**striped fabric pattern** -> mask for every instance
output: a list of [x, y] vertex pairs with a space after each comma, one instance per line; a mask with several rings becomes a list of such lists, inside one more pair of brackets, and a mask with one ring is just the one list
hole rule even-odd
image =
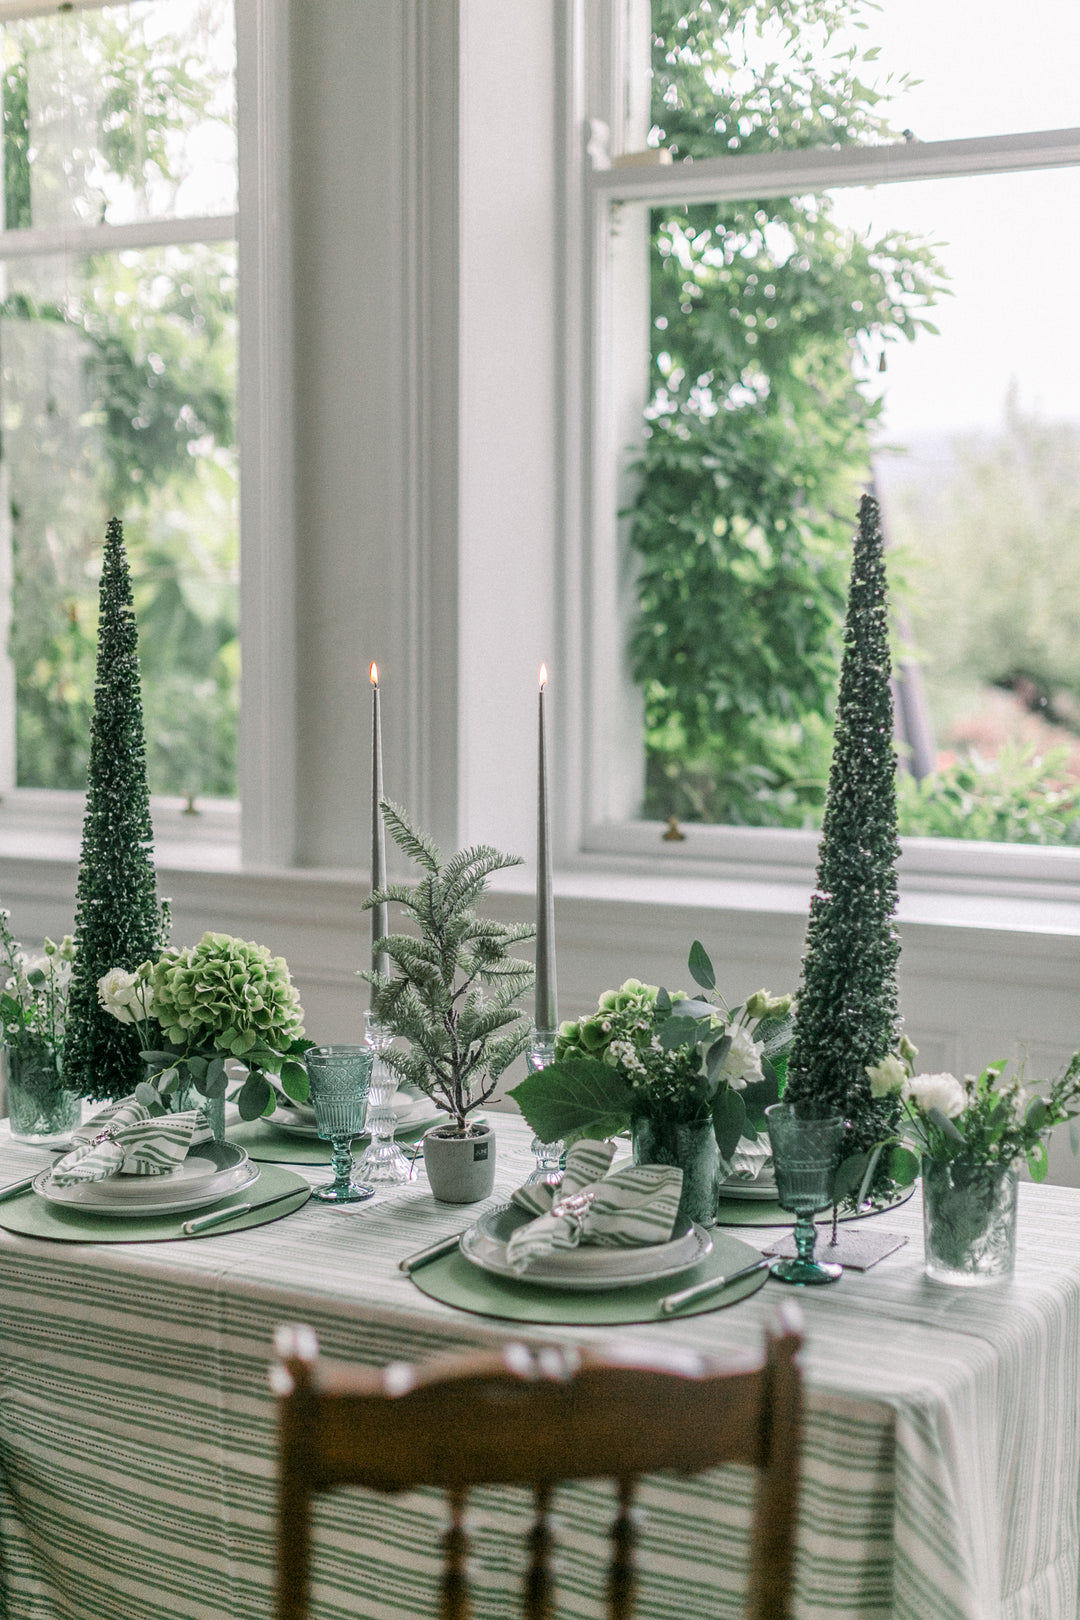
[[573, 1249], [583, 1244], [614, 1248], [641, 1247], [666, 1242], [671, 1238], [681, 1196], [683, 1174], [677, 1167], [625, 1165], [607, 1174], [615, 1152], [613, 1143], [584, 1141], [572, 1144], [567, 1152], [566, 1167], [560, 1185], [526, 1184], [513, 1193], [511, 1203], [538, 1217], [512, 1234], [506, 1246], [507, 1260], [516, 1272], [525, 1273], [531, 1264], [557, 1251]]
[[[473, 1317], [430, 1300], [396, 1270], [398, 1260], [462, 1226], [485, 1206], [449, 1211], [418, 1182], [344, 1211], [313, 1204], [281, 1223], [194, 1243], [70, 1247], [0, 1232], [0, 1609], [14, 1620], [266, 1620], [272, 1593], [274, 1414], [266, 1379], [273, 1326], [280, 1321], [309, 1321], [329, 1356], [371, 1366], [504, 1342], [513, 1325]], [[1080, 1194], [1062, 1187], [1021, 1187], [1017, 1280], [1001, 1288], [952, 1291], [923, 1279], [918, 1200], [880, 1219], [912, 1241], [875, 1268], [804, 1296], [808, 1396], [797, 1583], [798, 1620], [1056, 1620], [1077, 1615], [1080, 1522]], [[314, 1620], [410, 1620], [435, 1613], [442, 1503], [427, 1494], [385, 1498], [341, 1491], [318, 1509]], [[738, 1614], [751, 1502], [750, 1477], [736, 1469], [691, 1480], [654, 1476], [643, 1484], [641, 1620], [731, 1620]], [[599, 1620], [611, 1491], [601, 1482], [559, 1491], [559, 1620]], [[478, 1620], [503, 1620], [514, 1611], [523, 1561], [524, 1496], [501, 1488], [473, 1499]], [[734, 1309], [624, 1330], [635, 1338], [717, 1354], [756, 1345], [783, 1289], [774, 1282]], [[529, 1131], [498, 1115], [497, 1201], [502, 1203], [530, 1170]], [[0, 1138], [0, 1185], [34, 1169], [45, 1155], [7, 1142]], [[596, 1342], [611, 1330], [528, 1327], [529, 1342]]]
[[81, 1144], [62, 1157], [53, 1167], [52, 1181], [61, 1186], [105, 1180], [118, 1174], [156, 1176], [170, 1173], [185, 1160], [192, 1146], [213, 1139], [204, 1109], [199, 1108], [165, 1116], [152, 1116], [148, 1108], [129, 1096], [99, 1112], [72, 1133]]

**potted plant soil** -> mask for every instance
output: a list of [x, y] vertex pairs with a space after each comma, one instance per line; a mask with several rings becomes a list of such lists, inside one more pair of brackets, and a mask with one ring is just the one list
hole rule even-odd
[[485, 891], [490, 873], [522, 862], [485, 845], [462, 850], [443, 864], [435, 844], [411, 827], [401, 809], [383, 800], [385, 824], [401, 850], [424, 871], [416, 886], [391, 884], [372, 893], [366, 909], [394, 902], [407, 912], [418, 932], [386, 935], [374, 943], [375, 955], [389, 958], [390, 974], [366, 970], [361, 974], [373, 987], [372, 1014], [380, 1026], [409, 1043], [408, 1051], [391, 1046], [381, 1055], [402, 1083], [420, 1089], [448, 1118], [424, 1137], [424, 1159], [433, 1195], [442, 1202], [472, 1203], [491, 1195], [495, 1168], [495, 1137], [491, 1129], [468, 1118], [495, 1094], [500, 1076], [527, 1047], [532, 1026], [515, 1002], [533, 986], [533, 967], [511, 956], [509, 947], [534, 936], [532, 925], [506, 925], [478, 916], [472, 907]]

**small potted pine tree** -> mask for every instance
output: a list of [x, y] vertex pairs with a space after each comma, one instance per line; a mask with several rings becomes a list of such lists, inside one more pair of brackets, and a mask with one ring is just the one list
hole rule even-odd
[[409, 1042], [409, 1050], [390, 1047], [381, 1056], [401, 1081], [422, 1090], [449, 1120], [431, 1129], [424, 1138], [424, 1159], [433, 1195], [444, 1202], [471, 1203], [491, 1194], [495, 1165], [495, 1139], [490, 1127], [471, 1122], [468, 1116], [494, 1096], [500, 1076], [528, 1045], [531, 1025], [515, 1002], [532, 988], [535, 973], [529, 963], [513, 958], [509, 947], [534, 936], [532, 925], [506, 925], [477, 915], [473, 908], [494, 871], [522, 864], [521, 859], [482, 845], [462, 850], [443, 864], [437, 846], [411, 826], [402, 810], [385, 800], [381, 805], [386, 825], [398, 846], [425, 873], [415, 886], [391, 884], [373, 892], [365, 908], [396, 902], [409, 914], [419, 932], [386, 935], [375, 943], [375, 953], [389, 958], [391, 973], [366, 970], [361, 975], [373, 986], [372, 1013], [384, 1030]]

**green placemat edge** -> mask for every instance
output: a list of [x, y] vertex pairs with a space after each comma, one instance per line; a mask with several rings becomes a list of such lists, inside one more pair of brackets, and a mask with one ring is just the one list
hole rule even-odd
[[[722, 1227], [794, 1227], [795, 1217], [774, 1201], [728, 1200], [721, 1196], [716, 1223]], [[904, 1190], [888, 1204], [879, 1209], [847, 1213], [840, 1216], [840, 1222], [867, 1219], [893, 1211], [913, 1197], [914, 1186]], [[831, 1225], [831, 1213], [826, 1213], [818, 1222], [818, 1226]]]
[[[51, 1204], [30, 1190], [0, 1205], [0, 1227], [22, 1235], [53, 1241], [92, 1243], [116, 1243], [190, 1241], [231, 1234], [275, 1221], [303, 1207], [312, 1193], [304, 1178], [289, 1170], [272, 1165], [261, 1171], [259, 1181], [216, 1204], [167, 1216], [123, 1219], [88, 1215], [83, 1212]], [[223, 1226], [212, 1227], [189, 1237], [180, 1230], [183, 1222], [214, 1210], [259, 1199], [261, 1205], [282, 1197], [265, 1210], [259, 1206]], [[290, 1181], [296, 1184], [294, 1196], [285, 1199]]]
[[[271, 1118], [231, 1124], [226, 1129], [226, 1139], [245, 1148], [251, 1158], [260, 1163], [301, 1164], [318, 1165], [330, 1163], [332, 1154], [331, 1144], [327, 1141], [286, 1131], [275, 1125]], [[429, 1117], [421, 1123], [404, 1127], [395, 1133], [396, 1144], [407, 1148], [415, 1145], [436, 1120]], [[354, 1139], [354, 1152], [358, 1158], [370, 1139], [365, 1133]]]
[[564, 1326], [617, 1325], [665, 1321], [677, 1323], [680, 1319], [729, 1307], [759, 1291], [769, 1276], [765, 1269], [666, 1318], [658, 1313], [658, 1300], [676, 1291], [751, 1263], [761, 1252], [728, 1234], [714, 1232], [714, 1251], [694, 1267], [667, 1279], [594, 1293], [554, 1290], [502, 1279], [468, 1262], [458, 1250], [409, 1273], [409, 1280], [427, 1296], [469, 1313], [514, 1322]]

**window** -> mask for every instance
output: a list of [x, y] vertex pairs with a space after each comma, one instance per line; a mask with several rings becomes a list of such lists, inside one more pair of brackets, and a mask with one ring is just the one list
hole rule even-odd
[[[909, 832], [1048, 843], [1080, 842], [1080, 672], [1069, 581], [1080, 563], [1080, 518], [1074, 489], [1080, 410], [1074, 379], [1078, 331], [1067, 276], [1075, 259], [1080, 130], [1055, 128], [1074, 114], [1064, 61], [1074, 54], [1080, 24], [1060, 6], [1030, 7], [1021, 40], [1007, 26], [954, 37], [923, 4], [886, 4], [880, 13], [860, 5], [643, 3], [596, 10], [620, 45], [593, 49], [612, 68], [608, 95], [592, 90], [611, 135], [593, 126], [595, 444], [591, 497], [594, 727], [586, 752], [601, 763], [586, 814], [592, 847], [656, 848], [658, 828], [630, 829], [633, 817], [813, 828], [823, 799], [852, 517], [859, 488], [875, 478], [893, 554], [905, 818]], [[1031, 53], [1030, 93], [1014, 72], [1018, 52]], [[922, 88], [903, 83], [905, 67], [925, 77]]]
[[77, 789], [84, 785], [94, 675], [98, 559], [107, 516], [124, 519], [139, 619], [150, 786], [157, 793], [235, 797], [237, 789], [239, 554], [237, 440], [237, 179], [235, 22], [231, 0], [134, 0], [129, 4], [50, 10], [12, 3], [2, 8], [4, 229], [0, 239], [0, 571], [7, 583], [5, 653], [0, 661], [0, 786]]

